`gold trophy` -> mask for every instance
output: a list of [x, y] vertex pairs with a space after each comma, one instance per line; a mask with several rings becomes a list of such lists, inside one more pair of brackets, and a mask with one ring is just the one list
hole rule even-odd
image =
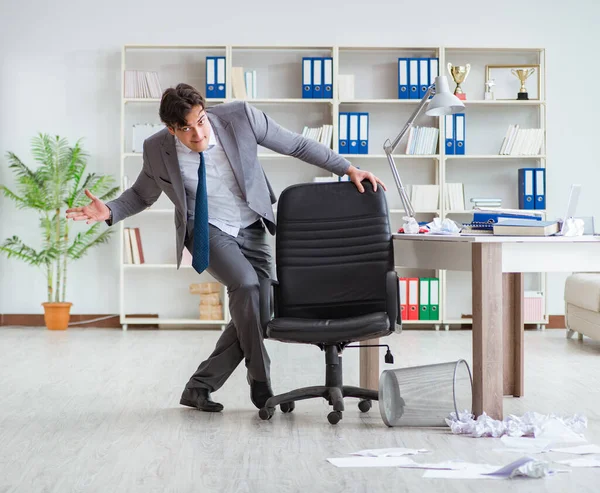
[[535, 72], [535, 68], [531, 68], [527, 69], [512, 69], [511, 72], [514, 75], [520, 80], [521, 86], [519, 90], [517, 100], [528, 100], [528, 94], [527, 90], [525, 86], [525, 81]]
[[466, 94], [461, 90], [460, 84], [465, 81], [470, 71], [471, 65], [467, 64], [463, 66], [454, 66], [449, 62], [447, 66], [450, 74], [457, 85], [454, 91], [455, 96], [462, 100], [466, 100]]

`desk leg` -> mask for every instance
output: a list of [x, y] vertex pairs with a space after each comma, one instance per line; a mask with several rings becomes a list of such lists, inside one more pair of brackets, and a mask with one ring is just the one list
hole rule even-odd
[[503, 349], [504, 353], [503, 366], [503, 394], [518, 397], [524, 395], [524, 373], [523, 369], [524, 353], [524, 330], [523, 281], [524, 277], [522, 273], [503, 273]]
[[503, 341], [502, 296], [502, 245], [498, 243], [473, 243], [472, 248], [472, 284], [473, 318], [472, 334], [473, 342], [473, 412], [477, 417], [485, 411], [493, 419], [503, 419], [503, 356], [502, 345]]
[[[379, 347], [367, 347], [360, 349], [360, 387], [373, 390], [378, 390], [379, 384]], [[379, 338], [366, 341], [360, 343], [361, 345], [365, 344], [379, 344]]]

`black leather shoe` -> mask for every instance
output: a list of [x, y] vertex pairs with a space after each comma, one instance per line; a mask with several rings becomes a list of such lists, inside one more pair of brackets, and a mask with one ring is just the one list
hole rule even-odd
[[183, 392], [180, 400], [180, 404], [198, 409], [199, 410], [207, 412], [219, 412], [223, 410], [223, 405], [219, 403], [212, 401], [210, 397], [210, 393], [207, 389], [201, 388], [186, 388]]
[[274, 395], [270, 386], [267, 382], [252, 381], [250, 385], [251, 387], [251, 400], [254, 405], [259, 409], [264, 408], [267, 400]]

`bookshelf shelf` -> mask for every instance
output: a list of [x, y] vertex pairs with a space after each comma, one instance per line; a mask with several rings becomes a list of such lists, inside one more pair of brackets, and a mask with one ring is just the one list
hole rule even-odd
[[452, 155], [446, 156], [446, 160], [467, 160], [471, 159], [480, 160], [499, 160], [532, 159], [546, 159], [546, 155], [470, 155]]
[[316, 104], [332, 104], [334, 100], [330, 99], [296, 98], [259, 98], [255, 99], [229, 99], [225, 102], [240, 101], [245, 101], [251, 104]]
[[[125, 104], [130, 103], [160, 103], [160, 98], [123, 98], [123, 101]], [[225, 102], [225, 99], [206, 98], [206, 103], [220, 103]]]
[[121, 323], [130, 324], [143, 324], [145, 325], [150, 324], [173, 325], [222, 325], [228, 322], [224, 320], [211, 320], [189, 319], [154, 318], [148, 317], [127, 317], [121, 319]]
[[[440, 214], [440, 210], [418, 210], [414, 212], [416, 213], [414, 214]], [[403, 213], [407, 212], [403, 209], [391, 209], [389, 210], [390, 214], [397, 214]]]
[[[441, 156], [437, 154], [435, 155], [423, 155], [399, 154], [394, 154], [393, 157], [395, 159], [436, 159], [440, 160]], [[345, 158], [350, 159], [387, 159], [387, 154], [351, 154], [349, 155], [344, 155]]]
[[466, 100], [464, 101], [466, 109], [467, 107], [472, 105], [481, 106], [542, 106], [546, 104], [546, 102], [541, 100]]
[[[467, 97], [465, 101], [466, 129], [466, 155], [445, 155], [445, 119], [421, 116], [415, 125], [438, 127], [438, 154], [418, 155], [400, 153], [393, 155], [405, 186], [436, 184], [440, 189], [438, 206], [423, 204], [417, 212], [419, 221], [448, 217], [460, 220], [476, 210], [469, 209], [450, 210], [445, 207], [450, 188], [446, 184], [461, 183], [466, 207], [472, 197], [501, 197], [503, 208], [518, 209], [516, 167], [546, 167], [547, 154], [545, 141], [539, 155], [497, 155], [508, 125], [519, 124], [520, 128], [546, 128], [546, 81], [545, 50], [537, 48], [510, 48], [399, 46], [277, 46], [235, 45], [219, 46], [131, 44], [124, 46], [122, 54], [122, 73], [131, 68], [158, 72], [163, 89], [185, 80], [204, 92], [206, 79], [204, 57], [218, 55], [226, 58], [226, 97], [207, 99], [207, 106], [241, 100], [233, 97], [232, 67], [240, 67], [257, 72], [258, 97], [244, 100], [263, 110], [284, 127], [300, 132], [304, 125], [310, 128], [324, 124], [333, 125], [332, 148], [338, 152], [339, 112], [369, 112], [369, 143], [371, 154], [343, 155], [354, 164], [377, 174], [388, 186], [387, 194], [390, 217], [395, 229], [404, 214], [383, 149], [384, 142], [396, 134], [421, 100], [401, 100], [397, 98], [397, 58], [402, 57], [438, 57], [440, 73], [446, 73], [447, 61], [455, 65], [471, 63], [471, 74], [462, 85]], [[225, 308], [225, 320], [205, 321], [173, 317], [141, 319], [125, 315], [124, 286], [125, 273], [158, 282], [176, 267], [169, 250], [174, 239], [163, 232], [164, 218], [175, 213], [173, 208], [161, 206], [142, 211], [152, 219], [145, 221], [155, 232], [151, 238], [159, 242], [166, 261], [155, 264], [125, 264], [121, 247], [121, 319], [125, 329], [127, 324], [222, 325], [228, 321], [229, 313]], [[540, 100], [484, 100], [484, 77], [486, 64], [539, 64]], [[440, 320], [406, 320], [405, 325], [429, 325], [470, 324], [472, 319], [459, 319], [470, 299], [470, 278], [443, 271], [435, 271], [432, 275], [440, 278]], [[158, 98], [121, 98], [121, 178], [141, 162], [142, 152], [132, 152], [129, 126], [140, 121], [134, 114], [158, 123]], [[324, 176], [323, 171], [284, 155], [260, 148], [258, 155], [277, 194], [289, 185]], [[301, 98], [301, 59], [313, 56], [333, 57], [333, 99]], [[338, 75], [355, 75], [355, 97], [338, 91]], [[537, 290], [546, 293], [546, 275], [528, 274], [526, 278]], [[129, 61], [129, 52], [142, 55], [143, 67]], [[406, 147], [406, 136], [396, 150], [403, 152]], [[186, 275], [191, 275], [189, 266], [182, 265]], [[527, 323], [546, 324], [547, 320]], [[456, 84], [449, 78], [452, 90]], [[172, 56], [182, 63], [173, 63]]]
[[362, 104], [366, 104], [385, 105], [389, 104], [394, 105], [415, 105], [421, 101], [419, 100], [411, 100], [389, 99], [355, 99], [351, 100], [343, 100], [338, 102], [342, 105]]
[[[154, 264], [150, 263], [138, 264], [126, 264], [126, 263], [122, 266], [127, 269], [176, 269], [176, 264]], [[191, 266], [185, 265], [181, 265], [180, 268], [191, 268]]]

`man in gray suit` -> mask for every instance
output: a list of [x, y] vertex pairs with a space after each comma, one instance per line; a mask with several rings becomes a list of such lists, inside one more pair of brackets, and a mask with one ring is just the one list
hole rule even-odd
[[193, 255], [193, 266], [199, 272], [205, 270], [227, 287], [231, 320], [219, 339], [213, 352], [198, 368], [185, 387], [180, 403], [206, 412], [222, 411], [223, 406], [212, 400], [210, 394], [222, 386], [241, 361], [245, 360], [252, 403], [260, 409], [273, 394], [270, 383], [270, 360], [264, 345], [259, 313], [259, 279], [274, 276], [273, 260], [264, 229], [275, 235], [275, 221], [272, 206], [276, 198], [257, 157], [258, 145], [263, 146], [281, 154], [292, 156], [341, 176], [347, 174], [361, 193], [365, 191], [360, 181], [370, 180], [375, 190], [382, 182], [371, 173], [356, 168], [343, 158], [325, 146], [283, 128], [261, 111], [244, 102], [231, 102], [207, 108], [201, 94], [189, 85], [180, 84], [163, 92], [159, 114], [166, 127], [144, 141], [142, 169], [134, 184], [117, 198], [105, 204], [86, 190], [91, 202], [88, 206], [67, 209], [67, 217], [75, 220], [104, 221], [110, 226], [151, 206], [164, 191], [175, 206], [177, 268], [181, 263], [184, 245]]

